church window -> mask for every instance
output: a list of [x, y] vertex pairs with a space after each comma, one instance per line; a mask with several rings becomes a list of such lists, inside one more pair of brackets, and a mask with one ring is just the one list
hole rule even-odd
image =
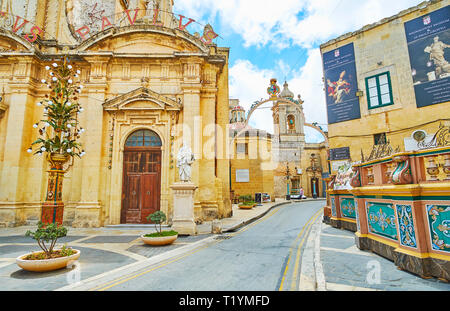
[[134, 133], [127, 139], [126, 143], [126, 147], [161, 147], [162, 145], [161, 139], [159, 137], [155, 132], [148, 130], [139, 130]]

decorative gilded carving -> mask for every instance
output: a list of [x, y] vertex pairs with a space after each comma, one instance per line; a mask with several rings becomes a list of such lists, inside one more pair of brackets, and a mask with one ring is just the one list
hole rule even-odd
[[389, 142], [388, 140], [386, 144], [374, 145], [371, 152], [370, 156], [366, 159], [365, 158], [365, 162], [368, 162], [386, 157], [388, 157], [396, 153], [400, 152], [400, 148], [398, 146], [395, 150], [390, 144], [390, 140]]
[[420, 149], [427, 149], [439, 147], [449, 146], [450, 144], [450, 126], [445, 126], [441, 123], [439, 127], [439, 129], [434, 136], [431, 141], [427, 142], [424, 140], [417, 144]]
[[428, 163], [427, 169], [426, 169], [428, 174], [430, 175], [430, 181], [438, 181], [439, 169], [439, 168], [435, 160], [435, 156], [430, 156], [432, 157], [427, 157]]
[[397, 163], [397, 167], [392, 174], [392, 183], [397, 185], [410, 184], [413, 182], [412, 178], [410, 166], [409, 157], [407, 156], [397, 156], [393, 158], [393, 162]]
[[352, 167], [353, 175], [352, 179], [351, 180], [350, 185], [354, 188], [361, 187], [360, 168], [361, 167]]
[[447, 175], [445, 180], [450, 180], [450, 154], [445, 154], [444, 157], [445, 162], [443, 168], [445, 174]]

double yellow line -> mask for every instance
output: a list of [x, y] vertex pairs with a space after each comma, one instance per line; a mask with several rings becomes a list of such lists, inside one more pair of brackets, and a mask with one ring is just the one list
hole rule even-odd
[[[320, 215], [323, 213], [323, 207], [311, 217], [302, 229], [296, 239], [294, 240], [293, 245], [290, 249], [288, 259], [286, 265], [280, 284], [279, 291], [282, 291], [284, 288], [284, 284], [286, 280], [286, 277], [288, 273], [290, 263], [293, 253], [294, 249], [297, 248], [296, 258], [294, 264], [294, 270], [292, 275], [291, 290], [296, 291], [297, 289], [297, 279], [299, 275], [299, 266], [301, 255], [301, 250], [306, 239], [308, 235], [307, 233]], [[301, 241], [297, 246], [297, 244], [301, 237]]]
[[[90, 289], [90, 291], [104, 291], [121, 284], [156, 270], [196, 253], [206, 248], [211, 246], [211, 243], [208, 244], [195, 249], [187, 253], [177, 257], [169, 261], [157, 266], [136, 274], [129, 274], [113, 280]], [[229, 235], [230, 236], [235, 236], [244, 232], [261, 222], [271, 217], [275, 214], [280, 211], [280, 208], [277, 208], [257, 221], [236, 232]], [[223, 241], [217, 241], [212, 244], [214, 245], [219, 243]]]

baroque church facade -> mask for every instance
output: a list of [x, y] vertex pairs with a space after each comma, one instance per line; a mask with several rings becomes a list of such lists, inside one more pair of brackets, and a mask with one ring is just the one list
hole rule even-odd
[[40, 219], [42, 201], [46, 193], [48, 164], [43, 157], [33, 156], [26, 151], [38, 135], [32, 124], [42, 119], [42, 108], [36, 105], [49, 90], [41, 81], [46, 75], [45, 67], [67, 56], [73, 66], [81, 70], [80, 78], [84, 88], [79, 100], [84, 108], [79, 120], [85, 131], [81, 141], [87, 154], [81, 159], [76, 159], [65, 175], [63, 191], [64, 211], [64, 224], [76, 227], [93, 227], [129, 223], [145, 223], [146, 216], [159, 209], [172, 217], [173, 201], [170, 186], [179, 180], [175, 157], [184, 142], [191, 146], [196, 160], [192, 167], [192, 182], [199, 188], [195, 193], [194, 213], [198, 221], [227, 217], [231, 216], [229, 161], [226, 155], [227, 143], [225, 134], [229, 123], [228, 70], [229, 49], [217, 46], [212, 40], [218, 36], [208, 24], [202, 34], [188, 32], [192, 19], [173, 13], [173, 0], [141, 1], [109, 0], [105, 1], [87, 0], [60, 1], [56, 0], [1, 0], [0, 5], [0, 89], [1, 93], [0, 114], [0, 226], [16, 226], [35, 223]]

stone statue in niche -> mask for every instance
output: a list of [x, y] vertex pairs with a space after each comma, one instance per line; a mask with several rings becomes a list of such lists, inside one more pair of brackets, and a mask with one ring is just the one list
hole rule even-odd
[[194, 155], [192, 152], [191, 148], [184, 142], [182, 147], [179, 151], [177, 157], [177, 168], [179, 169], [179, 173], [180, 181], [185, 182], [190, 182], [191, 180], [191, 166], [194, 162], [195, 160]]

